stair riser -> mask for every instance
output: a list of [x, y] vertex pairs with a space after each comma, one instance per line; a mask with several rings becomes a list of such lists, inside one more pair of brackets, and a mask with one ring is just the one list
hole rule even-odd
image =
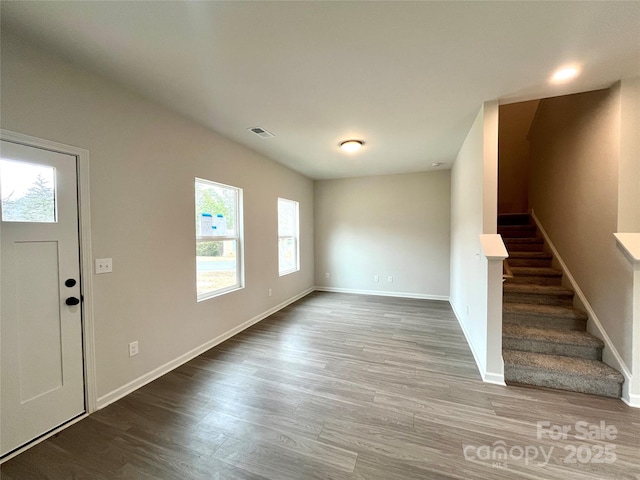
[[503, 337], [503, 348], [513, 350], [517, 350], [537, 353], [575, 357], [585, 358], [591, 360], [602, 360], [602, 348], [577, 345], [561, 344], [543, 341], [538, 341], [530, 339], [507, 337]]
[[501, 235], [505, 238], [526, 238], [535, 237], [537, 231], [536, 227], [497, 227], [497, 233]]
[[527, 225], [531, 222], [529, 214], [502, 214], [498, 216], [497, 221], [498, 226], [517, 225], [515, 226]]
[[549, 317], [529, 315], [524, 315], [504, 313], [502, 322], [540, 328], [551, 328], [563, 330], [567, 330], [586, 331], [586, 319], [563, 318], [557, 317]]
[[520, 303], [524, 303], [540, 305], [569, 306], [573, 306], [573, 295], [538, 294], [514, 293], [505, 292], [503, 295], [503, 302]]
[[543, 252], [544, 248], [543, 244], [539, 243], [511, 243], [506, 238], [504, 242], [507, 248], [508, 252], [512, 253], [513, 252]]
[[622, 391], [622, 387], [618, 382], [604, 378], [586, 378], [576, 375], [568, 375], [537, 368], [515, 366], [505, 363], [504, 370], [505, 381], [511, 383], [516, 383], [546, 387], [616, 398], [620, 398]]
[[533, 267], [546, 268], [551, 267], [551, 259], [539, 259], [517, 258], [509, 258], [508, 262], [511, 267]]
[[546, 285], [561, 285], [561, 277], [545, 276], [525, 276], [519, 275], [505, 279], [505, 283], [525, 284]]

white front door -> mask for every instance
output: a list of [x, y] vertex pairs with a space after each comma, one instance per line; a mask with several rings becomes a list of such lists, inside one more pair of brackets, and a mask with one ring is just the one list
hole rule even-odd
[[85, 412], [82, 331], [82, 318], [76, 162], [75, 156], [5, 141], [0, 143], [0, 194], [2, 214], [0, 228], [1, 247], [0, 256], [0, 311], [1, 384], [0, 401], [0, 457]]

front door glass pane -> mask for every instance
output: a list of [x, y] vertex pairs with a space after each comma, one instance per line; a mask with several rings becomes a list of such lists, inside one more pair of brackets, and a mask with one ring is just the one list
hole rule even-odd
[[0, 185], [2, 217], [2, 221], [13, 222], [31, 222], [56, 223], [55, 184], [55, 168], [48, 166], [33, 164], [6, 159], [0, 159]]

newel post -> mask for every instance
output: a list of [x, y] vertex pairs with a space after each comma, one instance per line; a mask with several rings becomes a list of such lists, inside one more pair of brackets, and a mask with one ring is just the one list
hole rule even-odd
[[484, 257], [487, 263], [487, 336], [486, 380], [504, 385], [504, 365], [502, 357], [502, 303], [503, 289], [502, 285], [503, 261], [509, 256], [501, 236], [497, 234], [480, 234], [480, 241]]
[[631, 345], [632, 351], [631, 380], [623, 385], [623, 400], [630, 405], [636, 407], [640, 407], [640, 233], [613, 233], [619, 245], [624, 252], [633, 269], [632, 326], [632, 338]]

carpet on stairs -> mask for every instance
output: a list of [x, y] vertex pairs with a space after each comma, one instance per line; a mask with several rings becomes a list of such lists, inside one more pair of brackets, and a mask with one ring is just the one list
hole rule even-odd
[[498, 233], [502, 235], [509, 254], [508, 262], [512, 276], [505, 279], [503, 286], [503, 352], [505, 381], [509, 384], [523, 384], [619, 398], [621, 394], [624, 377], [617, 371], [602, 361], [603, 342], [586, 331], [588, 315], [573, 305], [574, 292], [562, 285], [562, 272], [553, 267], [553, 257], [546, 247], [544, 240], [538, 235], [536, 226], [528, 214], [511, 214], [498, 216]]

